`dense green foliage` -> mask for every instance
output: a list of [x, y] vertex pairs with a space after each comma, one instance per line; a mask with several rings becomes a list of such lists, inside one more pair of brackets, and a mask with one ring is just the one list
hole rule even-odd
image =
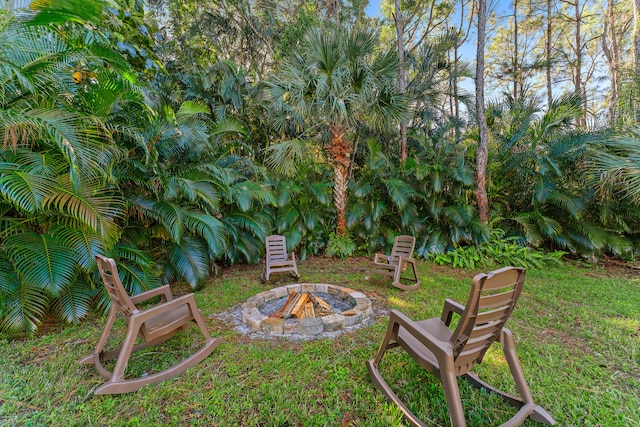
[[[108, 304], [97, 276], [94, 257], [98, 252], [117, 259], [126, 285], [133, 293], [164, 283], [182, 282], [197, 290], [220, 266], [260, 262], [267, 234], [282, 233], [301, 259], [326, 252], [341, 257], [387, 249], [397, 234], [415, 235], [418, 256], [472, 267], [478, 260], [540, 266], [543, 251], [559, 251], [593, 257], [610, 254], [633, 258], [638, 251], [640, 186], [637, 130], [612, 128], [595, 131], [582, 125], [582, 94], [559, 96], [547, 106], [525, 91], [494, 100], [486, 110], [491, 134], [488, 185], [492, 222], [484, 225], [477, 216], [473, 194], [474, 149], [478, 138], [468, 95], [456, 83], [465, 73], [464, 63], [450, 60], [451, 51], [459, 47], [461, 33], [446, 28], [439, 37], [424, 39], [408, 51], [406, 93], [396, 91], [398, 62], [393, 49], [383, 48], [389, 28], [363, 16], [360, 3], [339, 9], [310, 4], [236, 2], [215, 7], [190, 1], [95, 0], [33, 1], [28, 11], [2, 10], [0, 17], [0, 189], [0, 332], [33, 334], [49, 312], [68, 323], [80, 320], [95, 308], [103, 311]], [[409, 159], [399, 163], [397, 126], [401, 120], [408, 124]], [[630, 73], [620, 99], [630, 101], [638, 78]], [[503, 231], [496, 241], [494, 229]]]

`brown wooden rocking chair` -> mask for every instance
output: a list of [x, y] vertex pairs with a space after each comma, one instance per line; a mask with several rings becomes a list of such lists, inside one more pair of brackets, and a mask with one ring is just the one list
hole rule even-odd
[[[220, 342], [220, 338], [212, 338], [207, 330], [202, 316], [196, 304], [193, 293], [173, 299], [169, 286], [164, 286], [130, 297], [121, 283], [114, 260], [98, 255], [96, 259], [103, 283], [112, 301], [111, 309], [94, 353], [82, 359], [80, 364], [94, 364], [98, 372], [108, 381], [96, 389], [95, 394], [113, 394], [133, 392], [148, 384], [158, 383], [179, 374], [206, 358]], [[185, 360], [163, 371], [142, 377], [131, 379], [124, 379], [125, 370], [130, 357], [133, 352], [164, 342], [192, 321], [197, 324], [205, 338], [204, 346]], [[123, 343], [118, 349], [111, 351], [102, 351], [110, 335], [119, 312], [127, 321], [127, 331]], [[162, 296], [167, 302], [141, 310], [134, 305], [156, 296]], [[110, 371], [103, 366], [102, 361], [117, 359], [114, 369]], [[135, 342], [138, 337], [145, 341], [136, 345]]]
[[269, 280], [270, 274], [278, 272], [284, 272], [289, 271], [291, 276], [295, 278], [300, 278], [297, 268], [295, 253], [287, 253], [285, 237], [280, 235], [270, 235], [265, 239], [266, 252], [265, 271], [262, 273], [260, 278], [263, 283]]
[[[392, 310], [387, 331], [376, 357], [367, 363], [371, 379], [377, 388], [385, 394], [386, 398], [400, 407], [406, 420], [413, 426], [426, 426], [423, 422], [410, 411], [381, 376], [378, 368], [386, 350], [400, 346], [422, 367], [435, 375], [442, 381], [452, 426], [461, 427], [466, 425], [456, 377], [463, 375], [477, 388], [483, 388], [495, 393], [520, 410], [502, 426], [518, 426], [528, 417], [535, 421], [552, 425], [556, 423], [549, 414], [534, 402], [517, 357], [511, 332], [504, 327], [522, 290], [525, 276], [524, 268], [506, 267], [487, 274], [479, 274], [473, 280], [470, 294], [465, 307], [451, 300], [446, 299], [441, 317], [420, 321], [413, 321], [398, 311]], [[497, 340], [502, 344], [503, 351], [520, 396], [516, 396], [505, 393], [480, 380], [471, 370], [476, 363], [481, 363], [485, 353], [492, 343]], [[455, 331], [449, 328], [453, 312], [461, 316]]]
[[[418, 278], [415, 259], [413, 259], [413, 254], [415, 246], [415, 238], [407, 235], [404, 235], [395, 237], [393, 247], [390, 255], [386, 255], [379, 253], [375, 254], [373, 263], [374, 267], [370, 274], [379, 274], [385, 276], [389, 276], [393, 278], [392, 284], [397, 287], [404, 290], [414, 290], [420, 288], [420, 282]], [[401, 276], [409, 267], [411, 267], [412, 276], [407, 279]], [[410, 284], [406, 285], [400, 282], [409, 280]], [[365, 279], [370, 280], [372, 276], [366, 276]]]

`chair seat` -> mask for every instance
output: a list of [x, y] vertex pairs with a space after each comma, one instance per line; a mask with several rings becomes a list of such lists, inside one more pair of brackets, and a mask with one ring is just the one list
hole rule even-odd
[[181, 305], [172, 310], [165, 312], [146, 321], [145, 324], [146, 331], [150, 337], [157, 335], [164, 335], [165, 331], [172, 331], [191, 321], [192, 317], [189, 309], [187, 305]]
[[[433, 373], [437, 374], [439, 370], [439, 364], [435, 355], [414, 336], [402, 327], [399, 327], [397, 342], [413, 357], [419, 365]], [[449, 342], [454, 332], [448, 327], [438, 318], [428, 319], [414, 322], [414, 324], [425, 332], [429, 336], [443, 342]]]

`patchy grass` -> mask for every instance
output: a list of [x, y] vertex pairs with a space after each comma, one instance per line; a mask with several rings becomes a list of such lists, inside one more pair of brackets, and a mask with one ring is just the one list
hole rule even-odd
[[[203, 362], [178, 377], [131, 394], [99, 397], [91, 391], [103, 381], [91, 366], [79, 366], [78, 361], [93, 350], [105, 320], [93, 316], [77, 326], [45, 325], [37, 338], [18, 340], [0, 339], [0, 425], [60, 425], [147, 425], [151, 424], [221, 426], [403, 426], [398, 409], [386, 403], [370, 381], [364, 362], [375, 354], [386, 327], [386, 318], [380, 317], [372, 325], [334, 339], [298, 342], [275, 339], [250, 339], [216, 318], [206, 320], [213, 335], [223, 338], [223, 343]], [[640, 426], [640, 308], [639, 275], [620, 275], [601, 269], [567, 265], [561, 268], [528, 271], [524, 292], [508, 324], [516, 339], [516, 348], [535, 399], [555, 418], [559, 425], [592, 426]], [[364, 291], [378, 307], [397, 308], [414, 318], [438, 317], [445, 297], [464, 303], [473, 272], [449, 269], [424, 262], [419, 263], [419, 274], [423, 284], [420, 290], [405, 292], [383, 283], [372, 284], [362, 280], [370, 266], [367, 258], [335, 259], [315, 258], [299, 263], [300, 281], [330, 283]], [[440, 383], [416, 365], [409, 357], [399, 351], [388, 354], [381, 370], [411, 409], [428, 424], [449, 424], [446, 403]], [[267, 285], [259, 284], [259, 266], [242, 266], [226, 269], [195, 296], [205, 316], [222, 312], [263, 290], [295, 282], [286, 274], [275, 275]], [[168, 342], [134, 357], [129, 365], [131, 375], [149, 373], [177, 362], [201, 343], [196, 328], [191, 327]], [[460, 379], [461, 392], [469, 426], [498, 425], [515, 412], [496, 397], [473, 389]], [[508, 391], [515, 392], [506, 364], [498, 349], [492, 349], [477, 370], [484, 378]]]

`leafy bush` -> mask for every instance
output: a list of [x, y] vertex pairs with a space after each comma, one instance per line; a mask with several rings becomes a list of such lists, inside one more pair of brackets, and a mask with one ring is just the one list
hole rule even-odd
[[327, 246], [326, 254], [331, 257], [336, 256], [344, 259], [353, 255], [357, 247], [355, 243], [348, 234], [342, 236], [338, 236], [334, 233], [331, 233], [328, 245]]
[[561, 264], [560, 258], [566, 253], [561, 251], [547, 252], [529, 248], [518, 243], [519, 237], [504, 237], [504, 232], [498, 229], [493, 231], [491, 240], [479, 246], [458, 247], [451, 251], [440, 254], [432, 254], [427, 258], [440, 265], [450, 264], [454, 268], [460, 267], [465, 268], [487, 267], [511, 265], [528, 268], [539, 268]]

